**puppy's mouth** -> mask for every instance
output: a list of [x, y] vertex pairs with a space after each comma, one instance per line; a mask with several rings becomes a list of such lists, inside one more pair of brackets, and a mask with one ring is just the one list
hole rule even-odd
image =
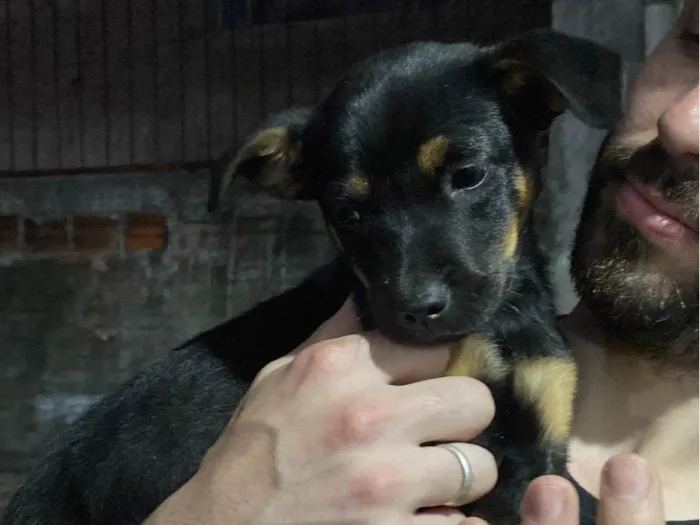
[[400, 321], [401, 314], [391, 309], [370, 302], [367, 314], [372, 320], [372, 327], [376, 329], [389, 339], [398, 344], [409, 345], [434, 346], [450, 344], [458, 341], [471, 333], [473, 327], [469, 327], [463, 323], [455, 323], [460, 327], [456, 330], [448, 319], [438, 323], [416, 321], [408, 325]]
[[439, 346], [454, 343], [464, 338], [467, 334], [461, 332], [457, 333], [445, 332], [436, 332], [427, 327], [423, 330], [415, 329], [416, 330], [401, 328], [394, 324], [385, 325], [380, 323], [376, 326], [382, 334], [396, 343], [409, 346], [415, 345], [428, 346]]

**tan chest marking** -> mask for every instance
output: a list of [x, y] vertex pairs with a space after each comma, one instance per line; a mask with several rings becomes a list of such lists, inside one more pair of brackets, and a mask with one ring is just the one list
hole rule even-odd
[[547, 443], [560, 443], [566, 441], [570, 435], [573, 406], [577, 382], [577, 369], [573, 360], [551, 357], [519, 362], [514, 368], [514, 387], [516, 395], [521, 401], [534, 407], [539, 415], [544, 434], [543, 441]]
[[450, 360], [445, 375], [473, 377], [477, 379], [497, 381], [501, 380], [508, 374], [509, 368], [507, 363], [503, 360], [497, 347], [482, 334], [473, 334], [463, 339], [453, 347]]

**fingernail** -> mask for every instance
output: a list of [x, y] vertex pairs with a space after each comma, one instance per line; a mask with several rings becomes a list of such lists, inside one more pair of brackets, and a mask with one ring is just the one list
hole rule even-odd
[[550, 523], [560, 517], [563, 511], [565, 495], [564, 491], [561, 487], [554, 485], [536, 485], [530, 490], [526, 496], [522, 510], [523, 517], [537, 523]]
[[651, 484], [651, 480], [646, 463], [642, 458], [635, 456], [631, 456], [623, 459], [618, 459], [606, 464], [603, 474], [604, 484], [610, 491], [613, 496], [624, 499], [636, 501], [640, 501], [647, 496]]

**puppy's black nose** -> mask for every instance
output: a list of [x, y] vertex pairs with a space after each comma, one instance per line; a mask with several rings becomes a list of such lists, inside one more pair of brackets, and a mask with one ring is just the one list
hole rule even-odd
[[426, 283], [422, 289], [402, 305], [400, 316], [401, 322], [407, 326], [419, 324], [422, 325], [428, 325], [438, 319], [448, 307], [450, 300], [449, 288], [439, 283]]

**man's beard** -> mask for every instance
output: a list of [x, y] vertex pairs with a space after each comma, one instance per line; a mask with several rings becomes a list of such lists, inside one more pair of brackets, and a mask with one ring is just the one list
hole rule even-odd
[[609, 147], [607, 141], [602, 147], [592, 174], [571, 256], [572, 275], [578, 294], [599, 323], [611, 342], [670, 370], [698, 372], [698, 278], [697, 255], [688, 252], [691, 248], [685, 247], [681, 258], [665, 251], [653, 244], [631, 225], [617, 215], [614, 208], [614, 193], [625, 181], [627, 176], [633, 176], [640, 182], [657, 186], [665, 198], [681, 206], [688, 215], [696, 218], [698, 213], [698, 183], [697, 162], [681, 166], [674, 165], [657, 141], [636, 150]]

